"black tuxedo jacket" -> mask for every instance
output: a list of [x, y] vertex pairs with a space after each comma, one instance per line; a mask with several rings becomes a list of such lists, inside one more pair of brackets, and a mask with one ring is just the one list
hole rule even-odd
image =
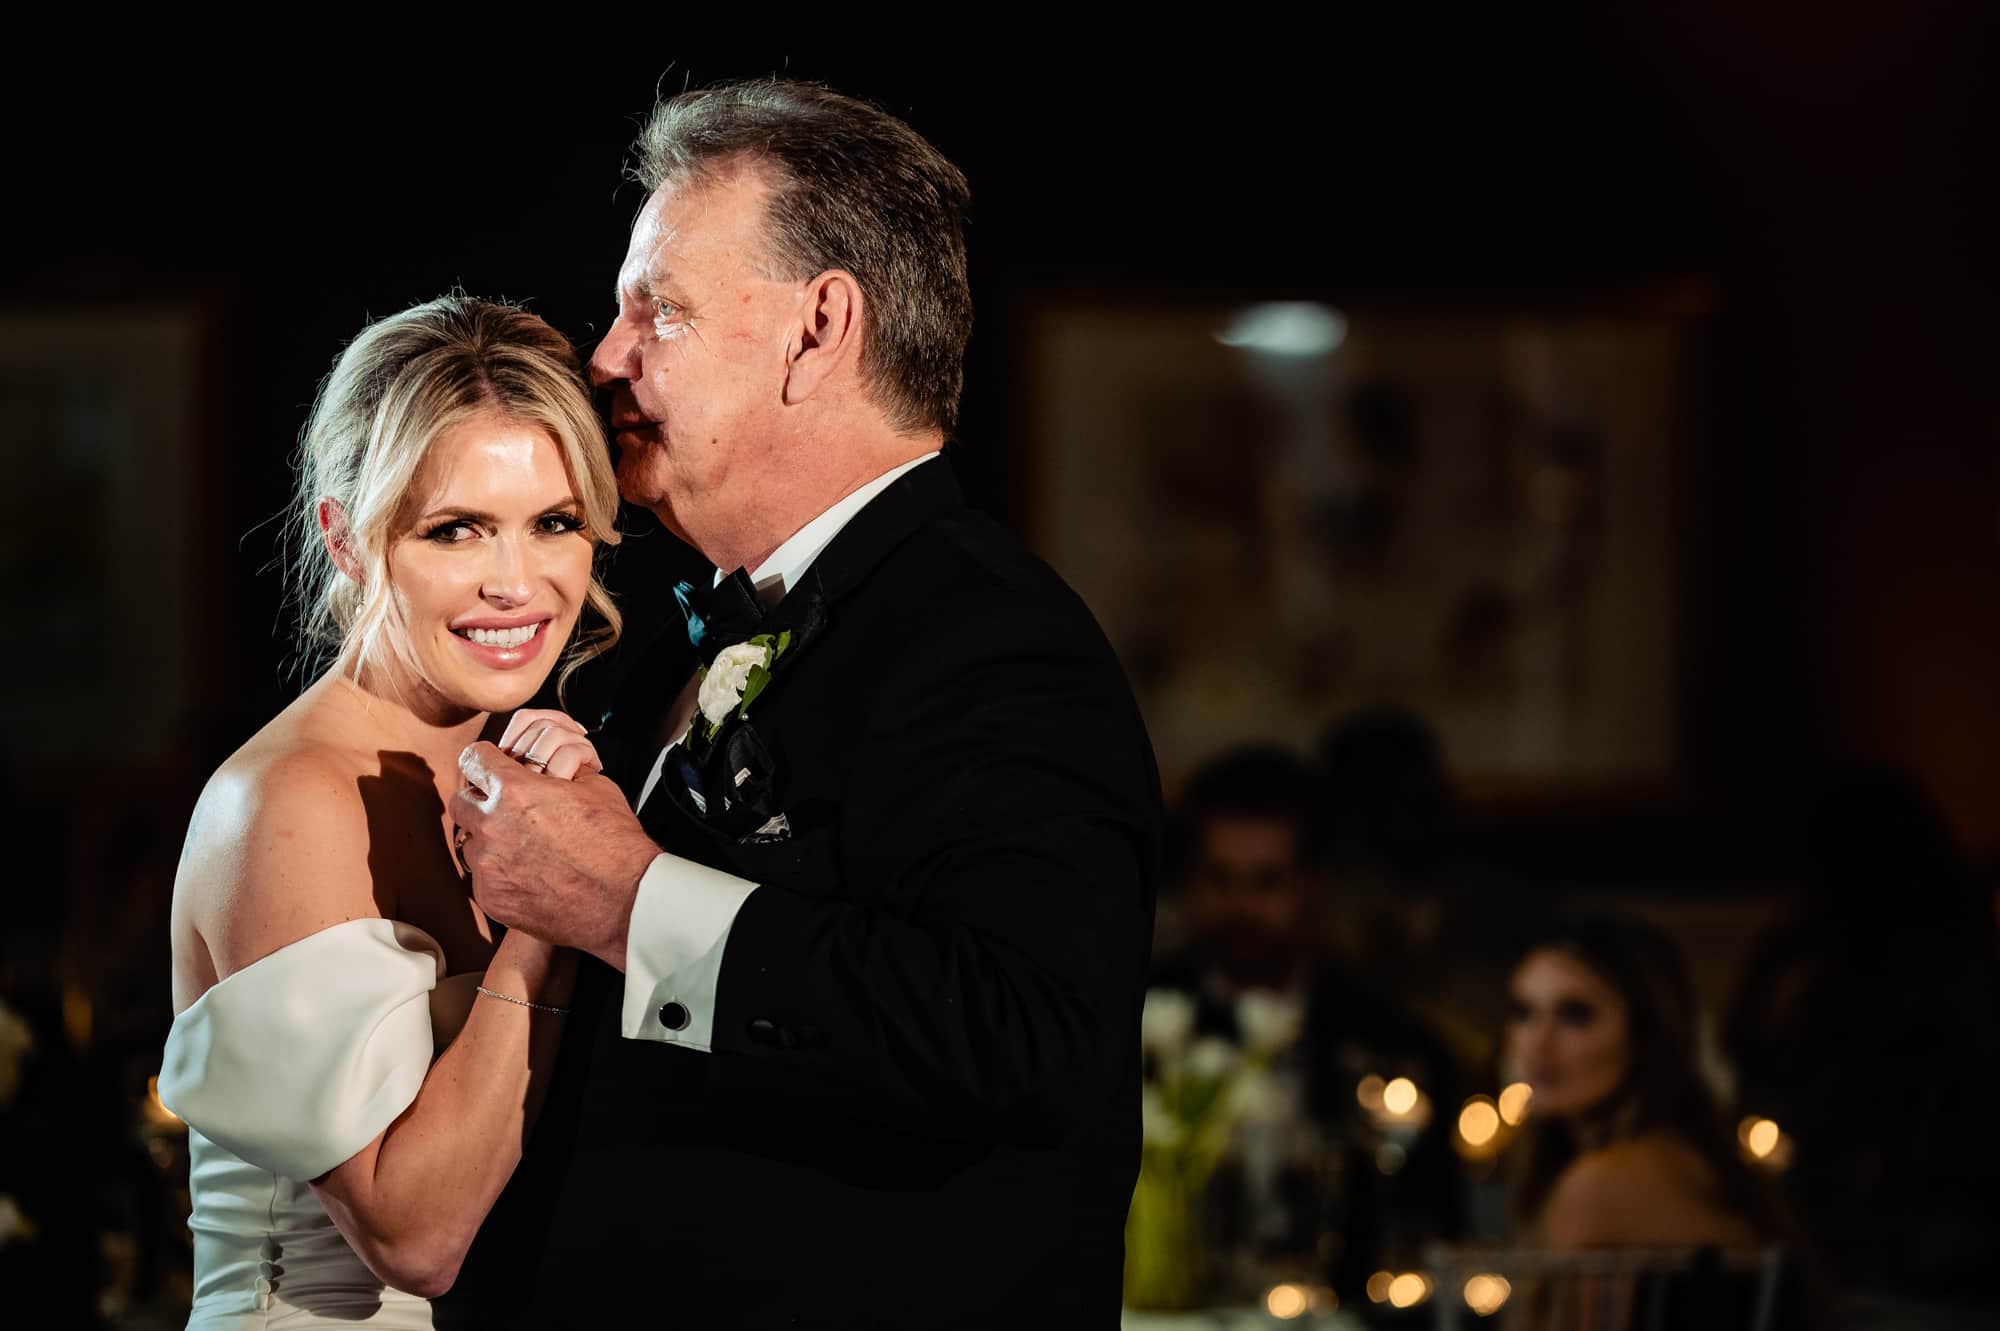
[[[1119, 1314], [1124, 1219], [1137, 1168], [1138, 1034], [1158, 876], [1159, 787], [1149, 743], [1120, 667], [1089, 612], [1056, 575], [964, 502], [946, 461], [909, 470], [843, 528], [788, 597], [818, 596], [825, 623], [755, 702], [749, 719], [771, 760], [768, 800], [791, 824], [787, 840], [743, 839], [740, 820], [703, 818], [662, 779], [641, 817], [663, 849], [758, 882], [727, 935], [708, 1054], [619, 1036], [622, 975], [586, 960], [563, 1057], [526, 1161], [483, 1237], [484, 1324], [835, 1327], [1116, 1326]], [[659, 750], [665, 713], [696, 664], [680, 623], [667, 624], [618, 695], [606, 725], [607, 770], [635, 797]]]

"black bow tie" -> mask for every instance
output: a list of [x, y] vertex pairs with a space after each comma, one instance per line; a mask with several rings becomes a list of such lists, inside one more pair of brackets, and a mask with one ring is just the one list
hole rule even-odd
[[674, 593], [685, 619], [689, 640], [696, 648], [705, 666], [725, 647], [746, 641], [755, 635], [792, 631], [798, 640], [816, 633], [824, 620], [824, 602], [816, 579], [809, 574], [802, 584], [786, 594], [776, 606], [766, 610], [748, 573], [739, 568], [706, 593], [685, 580], [676, 585]]

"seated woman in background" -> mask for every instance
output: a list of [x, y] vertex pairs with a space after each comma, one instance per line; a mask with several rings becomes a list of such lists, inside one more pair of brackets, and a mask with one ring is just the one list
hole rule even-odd
[[1700, 1072], [1697, 1055], [1697, 1008], [1691, 984], [1674, 946], [1664, 935], [1637, 921], [1598, 916], [1564, 920], [1529, 946], [1511, 980], [1505, 1044], [1510, 1061], [1533, 1090], [1523, 1172], [1516, 1187], [1516, 1214], [1529, 1235], [1555, 1248], [1608, 1246], [1753, 1247], [1778, 1237], [1781, 1226], [1777, 1203], [1741, 1156], [1738, 1143]]
[[[1511, 977], [1506, 1053], [1533, 1091], [1515, 1195], [1516, 1216], [1529, 1243], [1552, 1249], [1746, 1250], [1782, 1246], [1785, 1275], [1776, 1305], [1758, 1315], [1758, 1290], [1739, 1281], [1702, 1279], [1692, 1269], [1669, 1298], [1641, 1297], [1633, 1283], [1579, 1277], [1560, 1300], [1568, 1325], [1628, 1325], [1611, 1303], [1649, 1304], [1666, 1319], [1632, 1325], [1819, 1326], [1817, 1280], [1803, 1278], [1806, 1256], [1776, 1195], [1747, 1161], [1700, 1069], [1697, 1000], [1677, 950], [1664, 935], [1642, 922], [1607, 916], [1580, 916], [1561, 921], [1530, 945]], [[1548, 1287], [1538, 1296], [1547, 1310], [1562, 1291]]]

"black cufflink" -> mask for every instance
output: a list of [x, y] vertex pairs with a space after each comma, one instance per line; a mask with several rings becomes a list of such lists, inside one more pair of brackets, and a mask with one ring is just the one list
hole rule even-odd
[[678, 1031], [685, 1029], [690, 1021], [689, 1011], [684, 1005], [676, 1001], [669, 1001], [661, 1006], [658, 1012], [660, 1022], [667, 1030]]
[[774, 1023], [767, 1019], [758, 1018], [750, 1021], [747, 1026], [747, 1035], [755, 1043], [768, 1045], [776, 1043], [776, 1029]]

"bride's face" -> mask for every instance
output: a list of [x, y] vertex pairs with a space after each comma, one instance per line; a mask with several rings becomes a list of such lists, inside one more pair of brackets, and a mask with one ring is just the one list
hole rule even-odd
[[557, 444], [541, 427], [491, 412], [470, 419], [433, 440], [415, 478], [406, 517], [389, 550], [389, 586], [415, 662], [427, 686], [449, 705], [489, 712], [509, 711], [527, 702], [546, 679], [576, 623], [589, 585], [593, 546]]

